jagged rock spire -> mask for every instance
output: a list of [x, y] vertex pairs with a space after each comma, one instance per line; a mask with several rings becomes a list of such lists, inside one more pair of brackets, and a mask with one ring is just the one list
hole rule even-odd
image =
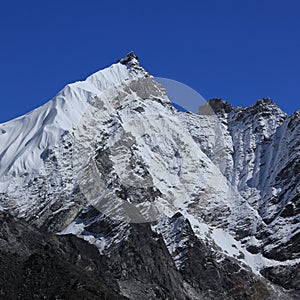
[[205, 105], [199, 107], [199, 114], [209, 114], [224, 113], [228, 113], [232, 111], [233, 107], [227, 102], [220, 98], [212, 98], [214, 99], [210, 99]]
[[120, 62], [122, 64], [131, 66], [132, 65], [139, 65], [138, 56], [132, 51], [128, 53], [125, 58], [119, 59], [118, 62]]

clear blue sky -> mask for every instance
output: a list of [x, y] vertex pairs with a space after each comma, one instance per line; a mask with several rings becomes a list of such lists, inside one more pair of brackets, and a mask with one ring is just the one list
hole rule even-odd
[[0, 1], [0, 72], [1, 100], [0, 123], [25, 113], [44, 103], [50, 99], [67, 83], [82, 79], [97, 70], [109, 65], [132, 50], [138, 55], [143, 66], [155, 76], [171, 78], [184, 83], [198, 91], [207, 99], [220, 96], [234, 105], [245, 106], [255, 103], [260, 97], [270, 97], [286, 111], [291, 113], [300, 107], [300, 1], [239, 0], [190, 0], [114, 1], [87, 0], [17, 1]]

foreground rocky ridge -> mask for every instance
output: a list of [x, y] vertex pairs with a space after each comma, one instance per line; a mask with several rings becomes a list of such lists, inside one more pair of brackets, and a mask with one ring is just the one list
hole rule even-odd
[[0, 253], [0, 294], [2, 299], [119, 299], [127, 299], [119, 294], [117, 284], [114, 285], [113, 278], [104, 277], [105, 271], [108, 267], [105, 261], [99, 254], [96, 248], [81, 240], [73, 236], [54, 236], [36, 229], [25, 222], [17, 219], [5, 213], [0, 213], [0, 240], [1, 244]]
[[[1, 226], [0, 233], [1, 242], [0, 263], [0, 270], [1, 296], [7, 299], [134, 299], [221, 299], [276, 299], [293, 299], [286, 291], [269, 283], [261, 277], [254, 276], [251, 271], [243, 268], [234, 260], [227, 258], [220, 262], [213, 252], [193, 235], [189, 223], [179, 213], [168, 221], [172, 222], [182, 222], [190, 228], [186, 233], [188, 237], [188, 253], [184, 268], [177, 269], [165, 243], [161, 236], [151, 230], [150, 224], [131, 224], [128, 239], [122, 241], [110, 249], [109, 255], [100, 255], [96, 247], [73, 235], [53, 235], [36, 229], [23, 221], [2, 213], [0, 217]], [[114, 222], [104, 218], [101, 223], [111, 227], [118, 226]], [[91, 208], [90, 214], [94, 214], [95, 210]], [[97, 230], [98, 235], [102, 230]]]
[[[25, 234], [22, 243], [34, 250], [29, 253], [18, 253], [22, 269], [27, 268], [28, 255], [39, 254], [33, 265], [45, 265], [44, 255], [48, 256], [49, 247], [64, 258], [61, 267], [53, 264], [50, 269], [58, 273], [59, 282], [67, 282], [67, 288], [60, 287], [60, 292], [69, 294], [75, 288], [59, 270], [67, 268], [71, 277], [75, 276], [83, 288], [91, 290], [90, 298], [101, 293], [110, 293], [134, 299], [272, 299], [296, 299], [300, 289], [297, 277], [292, 275], [299, 273], [299, 143], [299, 112], [287, 117], [270, 99], [262, 99], [250, 108], [235, 108], [220, 99], [213, 99], [200, 109], [199, 115], [179, 112], [172, 105], [161, 85], [140, 66], [136, 56], [132, 53], [114, 65], [89, 77], [84, 81], [68, 85], [53, 100], [27, 115], [0, 126], [0, 185], [1, 189], [0, 208], [18, 219], [5, 215], [9, 226], [19, 226], [26, 232], [26, 227], [49, 244], [46, 250]], [[19, 234], [13, 230], [4, 233], [6, 242], [2, 248], [5, 265], [14, 245], [7, 249], [7, 242], [14, 241]], [[81, 261], [68, 266], [68, 261], [74, 262], [72, 251], [93, 265], [82, 267]], [[49, 273], [42, 268], [40, 280], [46, 282]], [[26, 283], [20, 274], [20, 285], [31, 286], [32, 282]], [[51, 282], [53, 286], [61, 285], [57, 282]], [[100, 290], [93, 287], [101, 283]], [[92, 287], [87, 287], [87, 281], [92, 283]]]

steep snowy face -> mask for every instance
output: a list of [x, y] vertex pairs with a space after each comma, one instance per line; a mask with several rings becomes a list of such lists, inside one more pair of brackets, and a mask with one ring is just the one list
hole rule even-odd
[[[207, 129], [209, 123], [205, 121], [195, 130], [195, 117], [191, 115], [183, 115], [184, 123], [199, 146], [219, 167], [233, 187], [238, 190], [240, 195], [254, 208], [262, 219], [261, 223], [256, 233], [251, 236], [244, 236], [243, 243], [247, 245], [247, 249], [255, 255], [261, 253], [266, 257], [290, 264], [299, 262], [299, 195], [299, 110], [293, 116], [287, 116], [271, 99], [261, 99], [254, 105], [248, 108], [233, 108], [227, 103], [219, 99], [210, 100], [209, 104], [219, 118], [218, 129], [211, 135]], [[207, 118], [206, 107], [200, 107], [200, 118]], [[218, 162], [218, 157], [222, 157], [224, 159]], [[221, 152], [222, 156], [216, 154]]]
[[[10, 122], [0, 125], [0, 140], [1, 144], [0, 157], [0, 185], [2, 194], [0, 206], [4, 209], [10, 209], [20, 216], [28, 218], [32, 220], [37, 219], [41, 225], [54, 211], [67, 210], [71, 217], [75, 214], [84, 197], [76, 196], [76, 181], [79, 170], [83, 165], [74, 159], [74, 145], [78, 145], [75, 135], [80, 130], [79, 126], [86, 115], [91, 113], [95, 99], [100, 96], [104, 98], [109, 94], [109, 90], [117, 91], [119, 86], [125, 82], [131, 82], [139, 78], [149, 76], [139, 65], [135, 56], [130, 56], [127, 64], [123, 61], [113, 65], [109, 68], [98, 72], [89, 77], [84, 81], [68, 85], [52, 100], [43, 106], [24, 116]], [[84, 144], [82, 150], [81, 161], [84, 157]], [[89, 139], [93, 141], [93, 136]]]
[[[179, 209], [187, 213], [195, 213], [200, 220], [207, 220], [214, 224], [233, 228], [237, 218], [231, 198], [245, 206], [245, 212], [257, 218], [255, 211], [233, 190], [219, 169], [197, 146], [187, 130], [182, 126], [180, 114], [172, 107], [164, 89], [140, 66], [135, 56], [131, 54], [118, 63], [89, 77], [85, 81], [72, 84], [63, 89], [55, 98], [44, 106], [17, 120], [1, 125], [3, 142], [1, 152], [1, 182], [3, 193], [1, 204], [3, 208], [15, 211], [18, 215], [42, 225], [55, 223], [58, 229], [67, 224], [85, 204], [92, 205], [103, 213], [119, 220], [134, 222], [146, 222], [156, 220], [164, 215], [172, 215]], [[64, 220], [57, 224], [61, 214]], [[212, 121], [216, 121], [214, 116], [208, 116]]]
[[[145, 71], [137, 67], [133, 70], [129, 67], [121, 63], [117, 63], [106, 69], [96, 73], [89, 77], [84, 81], [67, 85], [54, 99], [26, 115], [9, 122], [0, 125], [0, 142], [1, 146], [0, 177], [2, 182], [11, 176], [22, 176], [27, 172], [34, 172], [39, 170], [43, 163], [42, 152], [46, 149], [59, 144], [60, 139], [64, 132], [73, 133], [76, 129], [85, 112], [89, 109], [89, 104], [98, 95], [110, 89], [117, 88], [121, 83], [145, 76]], [[132, 65], [138, 64], [135, 58], [131, 62]]]
[[[292, 116], [288, 116], [284, 113], [269, 99], [262, 99], [253, 106], [246, 109], [235, 111], [228, 118], [228, 130], [231, 136], [234, 148], [232, 176], [230, 178], [232, 185], [236, 186], [242, 196], [256, 209], [263, 220], [263, 229], [258, 232], [255, 238], [259, 241], [252, 250], [257, 252], [259, 247], [267, 258], [283, 260], [300, 258], [299, 250], [296, 245], [299, 238], [299, 213], [297, 209], [299, 193], [299, 118], [297, 112]], [[285, 256], [285, 252], [290, 253]]]

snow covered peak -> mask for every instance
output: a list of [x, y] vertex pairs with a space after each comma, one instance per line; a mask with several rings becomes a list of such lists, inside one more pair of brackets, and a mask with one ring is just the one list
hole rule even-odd
[[107, 98], [110, 93], [115, 93], [122, 89], [124, 85], [137, 80], [140, 78], [149, 77], [149, 75], [143, 68], [138, 65], [136, 56], [131, 52], [123, 60], [93, 74], [83, 81], [79, 81], [68, 85], [61, 90], [54, 98], [42, 106], [25, 115], [13, 120], [0, 125], [0, 187], [4, 188], [2, 182], [10, 182], [10, 178], [24, 174], [38, 171], [42, 164], [42, 152], [58, 144], [64, 132], [74, 133], [80, 121], [85, 115], [90, 108], [90, 104], [96, 99]]
[[270, 98], [262, 98], [258, 100], [252, 107], [259, 110], [260, 111], [266, 110], [270, 111], [271, 110], [275, 110], [282, 111], [276, 103]]

